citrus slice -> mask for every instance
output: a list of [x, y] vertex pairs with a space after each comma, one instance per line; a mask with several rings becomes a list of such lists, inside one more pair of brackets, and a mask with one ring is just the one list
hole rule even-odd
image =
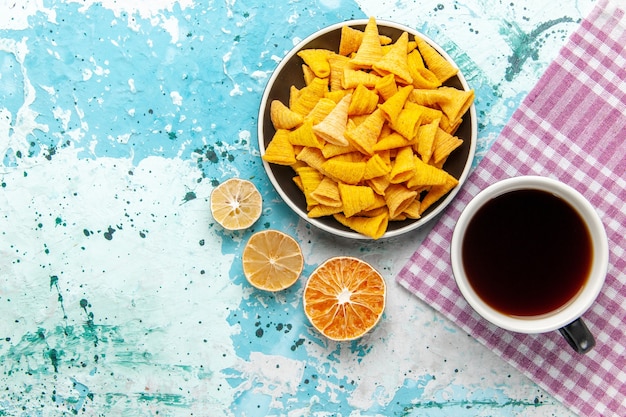
[[210, 202], [211, 212], [215, 220], [226, 229], [231, 230], [241, 230], [249, 227], [259, 219], [262, 209], [262, 199], [261, 195], [253, 183], [249, 181], [237, 178], [232, 178], [217, 186], [211, 193]]
[[339, 341], [353, 340], [362, 336], [372, 329], [379, 321], [385, 308], [386, 292], [386, 284], [383, 277], [370, 265], [364, 261], [353, 257], [341, 256], [328, 259], [313, 272], [306, 283], [303, 295], [303, 303], [305, 314], [315, 328], [329, 339]]
[[295, 239], [285, 233], [275, 230], [266, 230], [255, 233], [251, 236], [243, 250], [242, 258], [244, 274], [250, 284], [259, 289], [270, 291], [278, 291], [286, 289], [295, 283], [302, 272], [304, 261], [300, 246]]

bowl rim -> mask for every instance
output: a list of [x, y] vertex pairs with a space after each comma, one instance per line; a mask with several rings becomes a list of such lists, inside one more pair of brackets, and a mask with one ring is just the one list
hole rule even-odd
[[[469, 175], [475, 156], [477, 144], [477, 120], [475, 103], [473, 102], [468, 110], [470, 117], [470, 144], [468, 156], [462, 171], [458, 179], [459, 184], [454, 188], [429, 212], [424, 216], [405, 226], [392, 230], [387, 230], [378, 240], [399, 236], [424, 226], [444, 211], [456, 196]], [[362, 26], [367, 24], [370, 19], [353, 19], [335, 23], [320, 29], [309, 35], [297, 43], [281, 60], [273, 71], [264, 89], [260, 104], [257, 125], [257, 132], [258, 144], [261, 157], [265, 154], [264, 132], [265, 112], [271, 88], [286, 64], [308, 43], [328, 33], [346, 26]], [[261, 159], [265, 171], [274, 188], [284, 202], [301, 218], [310, 224], [333, 235], [351, 239], [370, 240], [374, 239], [352, 230], [341, 230], [330, 226], [314, 218], [310, 218], [307, 213], [294, 203], [284, 191], [273, 172], [269, 163]], [[456, 75], [465, 92], [471, 89], [465, 77], [455, 61], [441, 46], [429, 37], [417, 30], [396, 22], [382, 19], [376, 19], [377, 25], [404, 31], [414, 36], [418, 36], [427, 42], [458, 70]]]

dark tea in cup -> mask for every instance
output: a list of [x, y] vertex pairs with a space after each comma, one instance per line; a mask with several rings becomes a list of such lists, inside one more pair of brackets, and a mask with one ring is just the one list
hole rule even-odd
[[514, 316], [536, 316], [550, 313], [562, 307], [575, 297], [586, 282], [589, 275], [593, 256], [593, 248], [590, 234], [585, 222], [577, 211], [566, 201], [550, 192], [534, 189], [511, 191], [495, 197], [484, 204], [474, 215], [467, 227], [462, 244], [462, 261], [470, 285], [485, 302], [502, 313]]

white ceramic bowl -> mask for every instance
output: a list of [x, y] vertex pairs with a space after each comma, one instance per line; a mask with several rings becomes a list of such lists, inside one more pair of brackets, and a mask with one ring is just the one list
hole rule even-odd
[[[304, 61], [296, 55], [301, 49], [321, 48], [338, 51], [342, 26], [346, 25], [363, 31], [368, 21], [364, 19], [341, 22], [322, 29], [309, 36], [292, 49], [281, 61], [269, 79], [261, 101], [258, 124], [258, 136], [260, 153], [264, 153], [275, 132], [270, 119], [270, 105], [273, 100], [278, 99], [287, 105], [291, 84], [301, 89], [304, 85], [301, 67]], [[427, 223], [441, 212], [454, 198], [469, 173], [475, 153], [477, 136], [477, 122], [475, 106], [472, 104], [455, 134], [464, 141], [462, 146], [456, 149], [447, 160], [444, 169], [459, 180], [459, 185], [433, 205], [418, 219], [390, 222], [387, 231], [381, 238], [397, 236], [419, 228]], [[338, 236], [356, 239], [371, 239], [344, 226], [330, 216], [319, 218], [308, 218], [305, 197], [292, 180], [294, 173], [290, 167], [263, 162], [264, 168], [275, 189], [288, 206], [303, 219], [318, 228]], [[457, 66], [452, 59], [440, 46], [424, 35], [408, 27], [392, 22], [377, 20], [379, 34], [388, 36], [395, 42], [402, 32], [421, 37], [434, 47], [438, 52], [455, 66]], [[470, 88], [461, 71], [444, 84], [468, 91]]]

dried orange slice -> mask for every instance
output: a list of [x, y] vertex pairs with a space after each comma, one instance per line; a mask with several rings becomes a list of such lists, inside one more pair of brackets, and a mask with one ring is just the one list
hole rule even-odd
[[278, 291], [286, 289], [295, 283], [302, 272], [304, 261], [300, 246], [295, 239], [285, 233], [275, 230], [265, 230], [252, 235], [243, 250], [242, 258], [244, 274], [251, 285], [259, 289], [270, 291]]
[[211, 193], [210, 202], [210, 207], [213, 217], [220, 225], [229, 230], [241, 230], [249, 227], [259, 219], [262, 209], [262, 197], [258, 190], [252, 182], [237, 178], [232, 178], [217, 186]]
[[315, 328], [329, 339], [339, 341], [354, 340], [364, 335], [376, 325], [382, 316], [385, 307], [386, 293], [386, 284], [384, 278], [370, 265], [364, 261], [353, 257], [341, 256], [328, 259], [313, 272], [306, 283], [303, 295], [303, 303], [305, 314]]

